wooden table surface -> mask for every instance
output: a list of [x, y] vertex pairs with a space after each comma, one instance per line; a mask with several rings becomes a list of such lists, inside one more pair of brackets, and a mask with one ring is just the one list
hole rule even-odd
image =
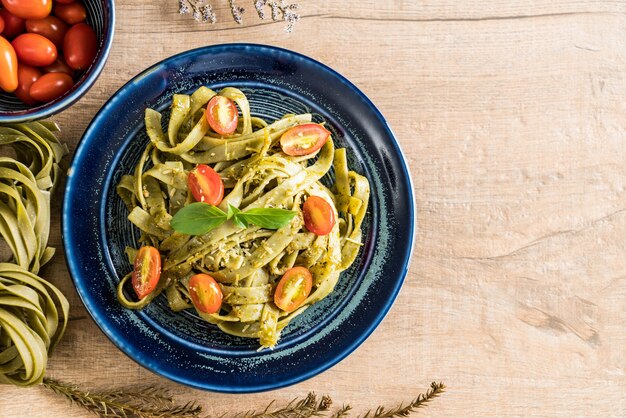
[[[232, 22], [225, 1], [214, 0], [221, 23], [208, 27], [178, 14], [176, 1], [118, 0], [115, 38], [109, 60], [98, 82], [79, 104], [54, 118], [62, 125], [64, 138], [73, 150], [94, 113], [122, 84], [149, 65], [178, 52], [205, 45], [232, 42], [254, 42], [281, 46], [306, 54], [338, 70], [365, 92], [387, 117], [407, 155], [415, 187], [418, 229], [410, 273], [392, 310], [373, 335], [346, 360], [315, 378], [283, 390], [251, 395], [224, 395], [189, 389], [148, 372], [121, 353], [97, 328], [77, 297], [63, 260], [58, 218], [52, 223], [52, 243], [60, 252], [44, 273], [68, 295], [72, 306], [70, 327], [49, 364], [48, 375], [94, 389], [146, 383], [166, 386], [181, 401], [197, 399], [211, 415], [265, 406], [272, 398], [283, 402], [312, 391], [331, 395], [337, 404], [351, 403], [358, 412], [381, 403], [393, 404], [425, 390], [432, 380], [444, 380], [449, 390], [421, 413], [426, 416], [626, 416], [626, 2], [622, 0], [543, 0], [301, 1], [303, 17], [291, 35], [283, 31], [284, 23], [261, 22], [255, 15], [251, 1], [238, 0], [248, 8], [241, 27]], [[0, 389], [0, 415], [4, 417], [81, 417], [90, 415], [43, 388], [21, 389], [5, 386]]]

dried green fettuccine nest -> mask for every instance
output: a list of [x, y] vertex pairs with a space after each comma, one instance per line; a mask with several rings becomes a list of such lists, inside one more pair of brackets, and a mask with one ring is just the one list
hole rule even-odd
[[64, 333], [68, 318], [69, 304], [66, 298], [56, 287], [37, 275], [41, 267], [49, 261], [54, 253], [54, 249], [47, 246], [50, 226], [50, 195], [60, 177], [59, 163], [68, 150], [56, 137], [57, 126], [47, 121], [0, 126], [0, 146], [11, 146], [18, 160], [7, 156], [0, 157], [0, 233], [12, 255], [9, 263], [0, 263], [0, 382], [26, 386], [40, 383], [44, 375], [48, 356]]

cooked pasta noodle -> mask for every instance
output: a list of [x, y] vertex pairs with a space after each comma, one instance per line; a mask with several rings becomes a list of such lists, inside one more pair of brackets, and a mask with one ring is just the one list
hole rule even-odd
[[[129, 209], [129, 219], [142, 233], [140, 243], [158, 248], [163, 257], [163, 272], [155, 291], [137, 301], [128, 298], [123, 288], [132, 275], [125, 276], [118, 286], [118, 297], [124, 306], [135, 309], [143, 308], [164, 290], [171, 309], [175, 311], [192, 308], [189, 292], [189, 278], [195, 273], [207, 273], [217, 280], [223, 293], [222, 311], [213, 314], [197, 313], [204, 319], [229, 334], [258, 339], [262, 347], [274, 347], [286, 325], [311, 305], [327, 296], [334, 288], [341, 273], [353, 263], [361, 245], [361, 225], [366, 214], [369, 197], [369, 184], [366, 178], [348, 169], [345, 149], [336, 149], [330, 138], [318, 152], [301, 156], [290, 156], [283, 153], [278, 143], [282, 135], [291, 128], [311, 121], [311, 114], [287, 115], [272, 123], [251, 116], [248, 100], [240, 90], [228, 86], [218, 94], [235, 101], [241, 115], [237, 131], [231, 136], [223, 137], [212, 131], [204, 115], [204, 107], [217, 93], [202, 86], [191, 95], [174, 95], [167, 129], [162, 129], [162, 115], [151, 109], [146, 109], [145, 124], [150, 140], [132, 174], [124, 175], [116, 190]], [[298, 213], [288, 224], [276, 231], [252, 225], [246, 228], [227, 222], [203, 235], [191, 236], [175, 232], [170, 225], [171, 218], [193, 199], [187, 188], [187, 173], [197, 164], [209, 164], [220, 175], [227, 192], [218, 207], [224, 211], [231, 205], [245, 212], [255, 208], [284, 208]], [[294, 266], [305, 266], [313, 275], [313, 289], [302, 305], [292, 312], [286, 312], [274, 305], [274, 292], [281, 275]], [[302, 203], [310, 196], [317, 196], [329, 203], [338, 221], [327, 235], [317, 236], [303, 226]], [[334, 167], [335, 184], [330, 188], [320, 181]], [[127, 253], [132, 264], [137, 250], [129, 247]]]
[[48, 262], [54, 253], [54, 249], [47, 246], [50, 218], [50, 194], [58, 182], [60, 172], [59, 163], [68, 150], [55, 137], [56, 125], [46, 122], [8, 125], [0, 126], [0, 146], [9, 145], [13, 147], [18, 158], [26, 164], [9, 157], [0, 157], [0, 233], [12, 254], [11, 263], [0, 263], [0, 383], [8, 383], [21, 386], [26, 386], [40, 383], [44, 375], [48, 357], [62, 336], [67, 325], [69, 305], [63, 294], [55, 287], [37, 275], [41, 266]]

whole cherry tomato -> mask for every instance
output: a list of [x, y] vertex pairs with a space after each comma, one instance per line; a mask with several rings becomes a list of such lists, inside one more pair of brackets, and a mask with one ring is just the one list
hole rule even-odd
[[189, 293], [195, 307], [200, 311], [207, 314], [211, 314], [219, 312], [223, 298], [223, 292], [213, 277], [207, 274], [197, 274], [192, 276], [189, 282]]
[[16, 52], [19, 61], [28, 65], [37, 66], [44, 66], [52, 64], [57, 59], [57, 48], [50, 40], [41, 35], [33, 33], [27, 33], [20, 35], [11, 42]]
[[332, 230], [336, 222], [334, 211], [328, 202], [320, 196], [309, 196], [303, 206], [303, 215], [305, 226], [309, 231], [321, 236], [329, 234]]
[[54, 7], [54, 15], [58, 17], [67, 23], [73, 25], [81, 22], [86, 20], [87, 14], [86, 10], [83, 4], [77, 1], [66, 4], [57, 2]]
[[236, 131], [238, 120], [238, 111], [234, 102], [226, 97], [216, 95], [208, 102], [205, 114], [210, 127], [216, 132], [221, 135], [228, 135]]
[[14, 49], [10, 42], [0, 35], [0, 88], [7, 92], [13, 92], [18, 86], [18, 68], [17, 57]]
[[30, 95], [30, 89], [32, 85], [41, 75], [41, 71], [38, 69], [21, 63], [18, 67], [18, 86], [14, 93], [21, 101], [27, 104], [32, 105], [36, 104], [37, 100], [33, 99]]
[[72, 68], [78, 70], [83, 70], [89, 67], [94, 60], [97, 52], [97, 38], [93, 29], [88, 25], [84, 23], [80, 23], [71, 27], [66, 34], [63, 43], [63, 50], [66, 62]]
[[189, 172], [187, 181], [188, 187], [196, 201], [205, 203], [216, 206], [220, 204], [224, 195], [224, 184], [219, 174], [212, 168], [204, 164], [199, 164], [194, 169]]
[[65, 73], [48, 73], [43, 75], [32, 84], [29, 93], [33, 99], [43, 102], [51, 101], [61, 96], [71, 89], [74, 83], [72, 77]]
[[27, 32], [41, 35], [53, 42], [57, 48], [62, 48], [64, 37], [69, 27], [65, 22], [58, 18], [52, 15], [43, 19], [33, 20], [26, 20], [26, 28]]
[[313, 280], [310, 271], [304, 267], [298, 266], [287, 270], [279, 282], [274, 295], [274, 304], [285, 312], [291, 312], [301, 306], [311, 292]]
[[64, 55], [59, 54], [55, 62], [47, 66], [42, 67], [42, 70], [46, 73], [65, 73], [73, 77], [75, 72], [72, 68], [68, 66], [63, 56]]
[[11, 39], [25, 31], [25, 20], [18, 17], [12, 14], [6, 9], [0, 9], [0, 15], [4, 22], [4, 29], [1, 35], [8, 39]]
[[159, 252], [155, 247], [149, 246], [143, 246], [138, 251], [134, 261], [134, 269], [132, 275], [132, 282], [135, 292], [140, 300], [152, 292], [158, 284], [161, 273], [161, 256]]
[[4, 20], [1, 15], [0, 17], [0, 32], [1, 34], [4, 29], [5, 25]]
[[320, 149], [326, 142], [330, 136], [330, 132], [320, 125], [313, 123], [309, 123], [293, 127], [287, 131], [281, 136], [280, 143], [282, 149], [285, 154], [292, 156], [308, 155]]
[[48, 16], [52, 9], [52, 0], [0, 0], [5, 8], [14, 15], [23, 19], [42, 19]]

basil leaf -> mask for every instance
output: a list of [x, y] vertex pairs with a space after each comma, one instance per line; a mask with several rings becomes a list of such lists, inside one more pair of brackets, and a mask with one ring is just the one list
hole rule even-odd
[[229, 203], [228, 205], [227, 218], [229, 220], [235, 216], [239, 213], [241, 213], [241, 211], [236, 207]]
[[237, 226], [241, 228], [247, 228], [249, 227], [249, 223], [241, 213], [237, 213], [232, 219], [233, 223]]
[[236, 216], [244, 219], [249, 223], [256, 225], [262, 228], [271, 229], [278, 229], [284, 226], [290, 222], [296, 214], [295, 211], [273, 208], [254, 208], [236, 215]]
[[243, 228], [248, 228], [249, 226], [248, 222], [244, 218], [240, 216], [241, 212], [237, 207], [235, 207], [229, 203], [228, 206], [227, 219], [232, 220], [233, 224], [234, 224], [238, 227]]
[[170, 222], [171, 228], [178, 232], [189, 235], [201, 235], [206, 233], [219, 226], [225, 222], [228, 215], [218, 208], [209, 204], [200, 202], [194, 202], [180, 209], [174, 216]]

